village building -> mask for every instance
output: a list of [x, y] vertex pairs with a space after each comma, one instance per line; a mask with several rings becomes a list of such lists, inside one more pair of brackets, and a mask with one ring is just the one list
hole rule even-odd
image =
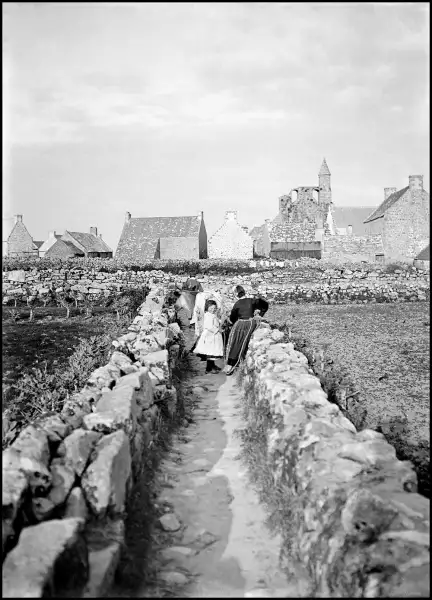
[[273, 220], [268, 219], [262, 226], [252, 228], [251, 235], [254, 241], [254, 253], [258, 256], [270, 256], [274, 258], [293, 258], [301, 256], [321, 257], [321, 242], [325, 234], [332, 235], [338, 234], [333, 214], [333, 209], [331, 183], [331, 175], [325, 157], [319, 171], [317, 185], [299, 186], [294, 188], [286, 195], [282, 195], [279, 199], [279, 213]]
[[113, 258], [113, 251], [104, 241], [101, 235], [98, 235], [96, 227], [90, 227], [90, 233], [74, 232], [70, 232], [66, 230], [64, 234], [59, 235], [54, 231], [50, 232], [48, 238], [41, 247], [41, 251], [44, 257], [74, 258], [75, 257], [98, 258]]
[[207, 234], [202, 211], [196, 216], [162, 217], [142, 217], [132, 218], [130, 212], [126, 213], [124, 225], [116, 251], [116, 259], [127, 261], [140, 261], [158, 259], [197, 260], [207, 258]]
[[369, 233], [381, 235], [383, 247], [383, 260], [387, 262], [394, 260], [405, 262], [412, 262], [423, 249], [429, 244], [430, 236], [430, 200], [429, 193], [423, 189], [423, 175], [410, 175], [408, 186], [398, 190], [394, 187], [384, 188], [384, 200], [368, 217], [364, 222], [368, 227]]
[[42, 242], [34, 241], [23, 222], [23, 215], [16, 215], [14, 225], [7, 239], [7, 257], [38, 257], [38, 249]]
[[208, 258], [213, 259], [253, 259], [253, 240], [248, 232], [248, 228], [241, 225], [238, 221], [238, 215], [237, 211], [226, 211], [224, 221], [220, 228], [211, 236], [208, 242]]
[[42, 258], [46, 255], [46, 252], [54, 245], [57, 240], [61, 239], [61, 234], [58, 234], [54, 231], [50, 231], [47, 240], [44, 241], [39, 248], [39, 257]]
[[371, 210], [371, 207], [336, 207], [333, 202], [330, 171], [325, 158], [319, 171], [317, 185], [301, 186], [292, 189], [290, 193], [279, 198], [279, 214], [273, 219], [267, 219], [264, 224], [253, 228], [250, 234], [254, 241], [254, 255], [279, 259], [293, 259], [305, 256], [341, 261], [345, 260], [372, 261], [382, 254], [382, 241], [380, 236], [369, 232], [363, 222]]

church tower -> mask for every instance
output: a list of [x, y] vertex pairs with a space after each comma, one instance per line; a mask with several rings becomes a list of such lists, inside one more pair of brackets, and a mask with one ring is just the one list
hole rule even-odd
[[319, 176], [319, 203], [322, 205], [328, 205], [332, 203], [331, 180], [331, 175], [328, 166], [324, 157], [318, 176]]

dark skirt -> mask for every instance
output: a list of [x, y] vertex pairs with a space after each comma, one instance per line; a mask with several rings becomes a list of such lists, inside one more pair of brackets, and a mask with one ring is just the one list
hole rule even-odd
[[238, 365], [240, 361], [244, 360], [248, 349], [249, 342], [253, 333], [259, 325], [259, 321], [256, 319], [249, 319], [247, 320], [239, 320], [235, 322], [231, 330], [226, 351], [226, 361], [227, 365], [234, 367]]

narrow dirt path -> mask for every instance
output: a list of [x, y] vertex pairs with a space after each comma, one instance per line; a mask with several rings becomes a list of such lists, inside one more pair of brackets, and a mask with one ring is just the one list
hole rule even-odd
[[278, 597], [305, 597], [300, 581], [289, 583], [278, 567], [279, 539], [271, 536], [264, 523], [266, 516], [255, 492], [248, 484], [246, 468], [239, 459], [240, 441], [233, 431], [242, 426], [239, 404], [240, 400], [234, 378], [219, 374], [205, 375], [205, 364], [192, 355], [189, 359], [189, 373], [185, 382], [186, 387], [192, 390], [194, 407], [192, 422], [176, 435], [170, 453], [160, 465], [159, 480], [161, 491], [156, 501], [159, 510], [163, 513], [159, 525], [164, 532], [152, 549], [152, 571], [157, 573], [155, 585], [142, 587], [135, 597]]

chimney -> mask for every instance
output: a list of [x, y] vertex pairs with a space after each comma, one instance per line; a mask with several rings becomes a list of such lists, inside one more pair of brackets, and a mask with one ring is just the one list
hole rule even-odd
[[226, 211], [225, 214], [225, 220], [228, 221], [237, 221], [237, 211]]
[[99, 234], [99, 238], [102, 239], [102, 234]]
[[409, 178], [409, 185], [410, 191], [417, 190], [423, 190], [423, 175], [410, 175]]
[[348, 225], [347, 228], [347, 235], [352, 235], [352, 225]]
[[15, 223], [22, 222], [22, 215], [15, 215]]
[[397, 188], [395, 187], [386, 187], [388, 188], [384, 188], [384, 200], [385, 200], [391, 195], [397, 191]]
[[197, 217], [201, 220], [203, 219], [203, 211], [198, 211], [197, 213]]
[[127, 225], [130, 221], [131, 219], [131, 213], [127, 212], [125, 214], [125, 222]]
[[97, 237], [97, 227], [90, 227], [90, 234], [91, 234]]
[[51, 230], [53, 231], [49, 231], [48, 238], [49, 239], [55, 239], [56, 234], [55, 230]]

